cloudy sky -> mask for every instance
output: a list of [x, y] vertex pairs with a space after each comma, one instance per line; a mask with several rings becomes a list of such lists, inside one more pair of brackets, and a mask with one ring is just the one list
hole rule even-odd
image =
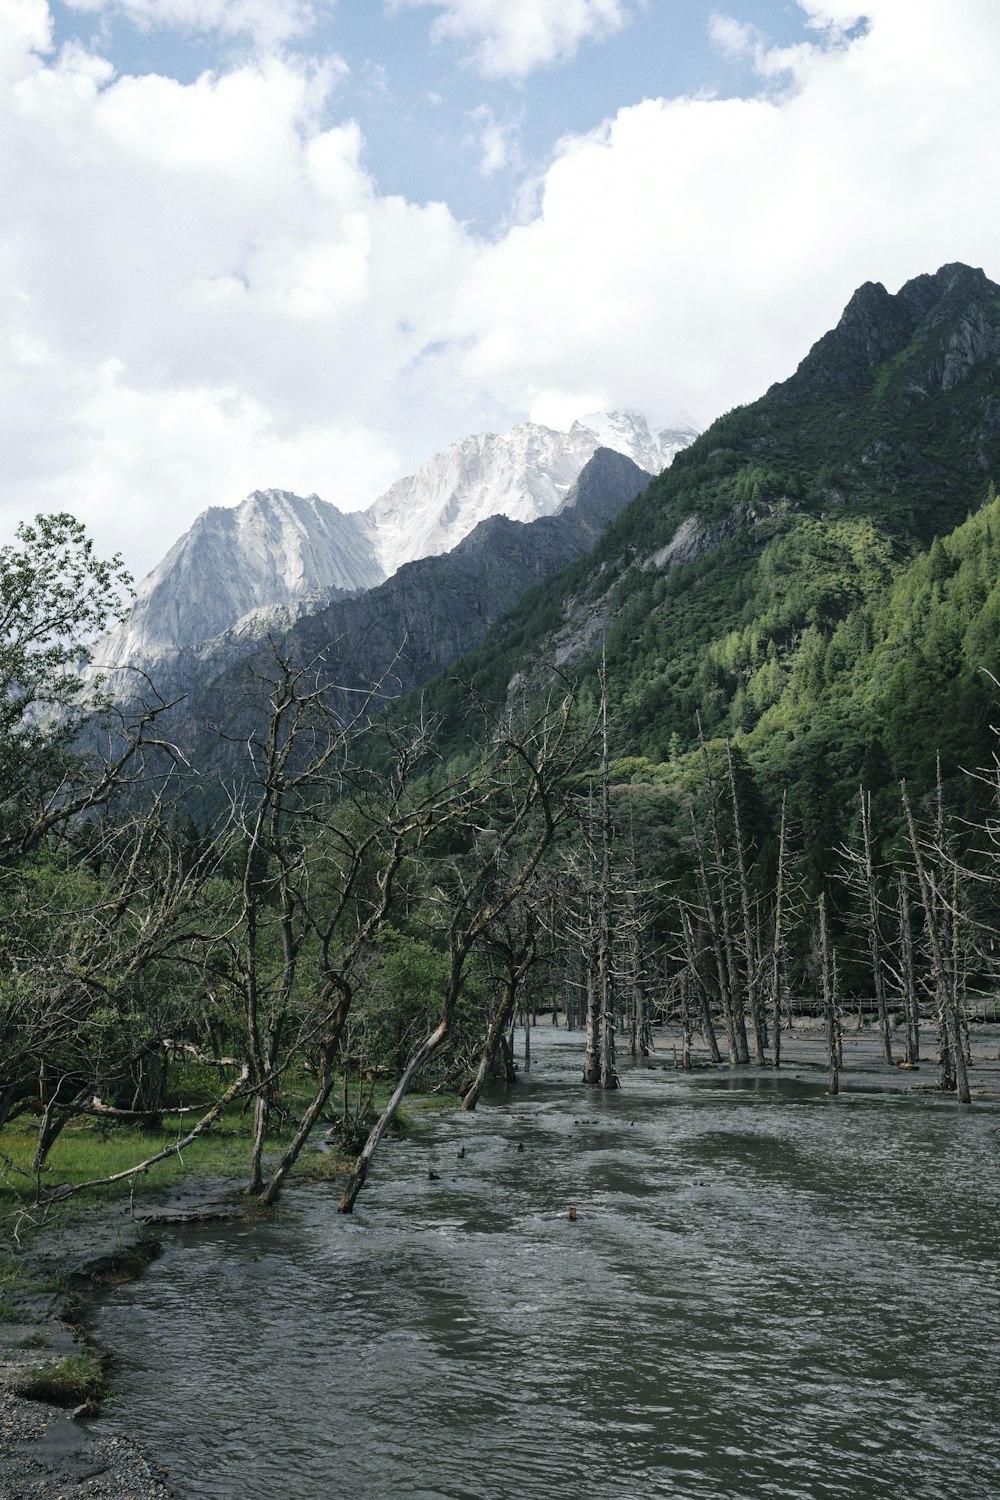
[[863, 280], [901, 281], [951, 260], [967, 260], [1000, 281], [1000, 5], [990, 0], [788, 0], [209, 0], [0, 0], [0, 543], [37, 510], [70, 509], [141, 575], [207, 504], [235, 504], [253, 487], [283, 486], [356, 509], [457, 436], [530, 418], [560, 426], [597, 407], [634, 407], [661, 421], [708, 421], [788, 375]]

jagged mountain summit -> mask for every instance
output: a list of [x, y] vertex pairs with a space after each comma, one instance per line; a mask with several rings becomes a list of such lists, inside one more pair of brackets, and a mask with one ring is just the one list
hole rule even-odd
[[107, 671], [125, 667], [153, 671], [176, 653], [194, 649], [230, 630], [256, 638], [283, 622], [285, 628], [298, 614], [336, 595], [371, 588], [385, 576], [374, 557], [371, 522], [364, 513], [344, 513], [315, 495], [303, 498], [282, 490], [255, 491], [235, 508], [213, 507], [202, 513], [141, 584], [124, 621], [100, 643], [94, 658], [95, 669]]
[[[524, 523], [501, 515], [485, 518], [451, 551], [405, 564], [379, 586], [300, 617], [278, 641], [280, 653], [290, 661], [308, 664], [346, 720], [355, 716], [376, 684], [379, 704], [427, 681], [475, 646], [489, 627], [530, 588], [588, 552], [614, 517], [649, 483], [651, 477], [623, 454], [600, 448], [587, 463], [556, 513]], [[196, 765], [237, 771], [236, 751], [261, 720], [260, 684], [276, 666], [270, 646], [259, 646], [219, 664], [217, 675], [192, 677], [193, 691], [171, 716], [170, 733]], [[209, 722], [224, 727], [223, 736], [205, 728]]]
[[315, 495], [303, 498], [282, 490], [256, 491], [235, 508], [213, 507], [203, 513], [140, 586], [124, 621], [97, 646], [93, 670], [105, 675], [117, 696], [127, 696], [136, 668], [151, 675], [159, 690], [174, 693], [209, 661], [217, 667], [268, 635], [284, 633], [293, 621], [338, 597], [372, 588], [410, 561], [451, 550], [484, 519], [499, 514], [525, 522], [558, 512], [587, 462], [602, 445], [633, 459], [647, 474], [659, 473], [696, 434], [686, 427], [652, 432], [646, 419], [632, 412], [597, 413], [576, 422], [568, 433], [526, 422], [504, 435], [478, 434], [459, 440], [375, 501], [366, 511], [345, 513]]
[[497, 513], [524, 522], [557, 512], [588, 460], [600, 446], [622, 453], [651, 475], [659, 474], [697, 434], [690, 428], [665, 429], [654, 434], [643, 416], [629, 412], [596, 413], [574, 422], [567, 433], [534, 423], [522, 423], [506, 434], [480, 433], [458, 440], [377, 499], [366, 513], [374, 525], [376, 555], [387, 577], [408, 561], [449, 551], [481, 521]]

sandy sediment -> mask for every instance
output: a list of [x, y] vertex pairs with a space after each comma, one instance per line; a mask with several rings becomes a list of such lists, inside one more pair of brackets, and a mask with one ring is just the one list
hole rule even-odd
[[96, 1438], [86, 1425], [59, 1408], [0, 1393], [0, 1500], [76, 1500], [80, 1497], [103, 1497], [107, 1500], [170, 1500], [177, 1493], [169, 1487], [164, 1472], [151, 1463], [137, 1444], [121, 1438]]

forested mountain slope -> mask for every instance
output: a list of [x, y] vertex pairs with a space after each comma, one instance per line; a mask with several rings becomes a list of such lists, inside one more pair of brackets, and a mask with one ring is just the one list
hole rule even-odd
[[1000, 671], [997, 512], [991, 481], [1000, 470], [1000, 290], [979, 271], [956, 264], [910, 282], [895, 296], [870, 283], [855, 293], [838, 327], [818, 342], [790, 380], [716, 422], [608, 528], [591, 556], [534, 589], [458, 668], [424, 697], [443, 714], [445, 744], [461, 744], [464, 680], [499, 707], [513, 678], [546, 674], [553, 662], [595, 683], [604, 644], [621, 774], [635, 780], [671, 780], [695, 744], [699, 714], [706, 737], [729, 737], [744, 751], [765, 795], [772, 803], [786, 784], [817, 861], [842, 832], [844, 801], [861, 777], [877, 789], [914, 774], [925, 784], [940, 749], [947, 776], [983, 760], [993, 747], [988, 717], [997, 693], [983, 670]]

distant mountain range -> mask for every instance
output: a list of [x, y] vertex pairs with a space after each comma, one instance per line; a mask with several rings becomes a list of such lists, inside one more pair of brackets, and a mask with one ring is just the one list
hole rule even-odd
[[363, 512], [345, 513], [315, 495], [303, 498], [282, 490], [255, 491], [236, 508], [212, 507], [203, 513], [141, 584], [124, 621], [97, 646], [94, 664], [121, 698], [134, 694], [145, 672], [160, 692], [173, 694], [252, 650], [255, 642], [286, 632], [295, 621], [339, 599], [371, 589], [413, 560], [448, 552], [487, 518], [500, 515], [526, 523], [557, 513], [597, 448], [608, 447], [630, 458], [649, 475], [660, 472], [696, 434], [687, 427], [652, 432], [645, 418], [633, 412], [596, 413], [575, 423], [567, 433], [527, 422], [504, 434], [481, 433], [461, 439], [394, 486]]
[[[380, 704], [432, 678], [477, 646], [490, 626], [529, 590], [590, 551], [608, 523], [649, 484], [651, 476], [622, 454], [598, 448], [554, 514], [523, 523], [498, 514], [482, 521], [449, 552], [407, 563], [376, 588], [331, 603], [298, 619], [275, 643], [284, 659], [309, 669], [311, 682], [325, 687], [329, 701], [346, 720], [352, 718], [374, 685]], [[276, 670], [272, 645], [259, 643], [253, 649], [243, 640], [224, 663], [216, 651], [211, 674], [197, 653], [179, 653], [176, 667], [188, 686], [187, 697], [171, 711], [169, 735], [200, 768], [240, 770], [248, 735], [260, 725], [262, 709], [260, 686]]]

